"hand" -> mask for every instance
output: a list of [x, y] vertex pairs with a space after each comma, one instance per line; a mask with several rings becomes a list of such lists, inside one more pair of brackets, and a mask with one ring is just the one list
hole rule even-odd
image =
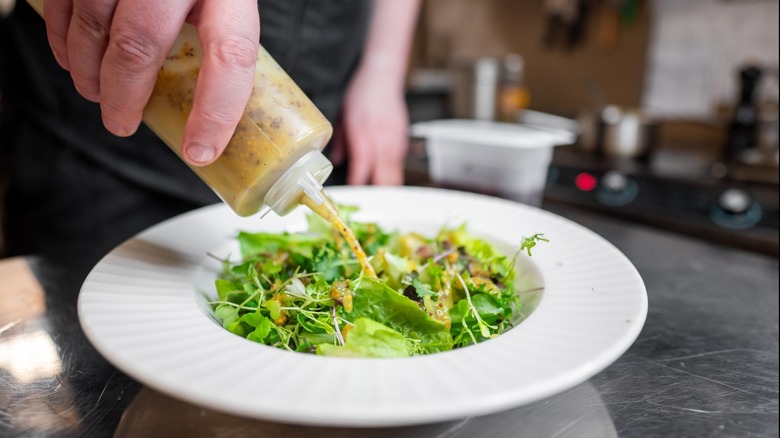
[[250, 96], [259, 41], [259, 18], [256, 0], [46, 0], [44, 9], [48, 38], [58, 63], [71, 73], [75, 87], [82, 96], [91, 101], [100, 103], [103, 122], [108, 130], [117, 136], [129, 136], [136, 131], [142, 119], [143, 110], [152, 92], [157, 75], [184, 22], [192, 23], [199, 31], [204, 57], [196, 88], [193, 107], [185, 128], [183, 154], [192, 165], [204, 165], [212, 162], [222, 153], [234, 131]]
[[370, 183], [376, 185], [401, 185], [404, 181], [404, 163], [408, 145], [408, 134], [409, 118], [402, 88], [388, 86], [382, 68], [362, 67], [350, 84], [345, 98], [341, 122], [334, 140], [334, 152], [332, 159], [336, 165], [343, 160], [345, 154], [349, 156], [347, 183], [351, 185], [361, 185]]
[[404, 79], [414, 26], [420, 5], [420, 0], [376, 0], [361, 62], [348, 88], [344, 103], [341, 123], [334, 139], [334, 151], [331, 157], [336, 165], [343, 160], [345, 153], [350, 157], [347, 180], [348, 184], [357, 185], [371, 183], [377, 185], [401, 185], [404, 180], [404, 164], [408, 143], [408, 132], [409, 118], [404, 97]]

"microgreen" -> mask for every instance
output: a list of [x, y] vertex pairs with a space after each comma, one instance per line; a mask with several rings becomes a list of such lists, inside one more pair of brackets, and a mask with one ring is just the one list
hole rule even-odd
[[[499, 335], [510, 328], [521, 304], [514, 289], [515, 260], [521, 251], [529, 254], [538, 242], [549, 241], [542, 233], [523, 239], [514, 258], [503, 255], [490, 243], [469, 234], [465, 225], [442, 229], [434, 238], [412, 233], [388, 232], [375, 223], [348, 221], [379, 278], [364, 277], [359, 264], [341, 236], [328, 223], [313, 215], [308, 215], [309, 230], [301, 233], [239, 233], [237, 238], [241, 251], [241, 260], [219, 259], [225, 268], [215, 282], [216, 300], [210, 304], [224, 328], [251, 341], [292, 351], [351, 357], [392, 357], [432, 353], [468, 346]], [[342, 212], [354, 213], [354, 208], [341, 208]]]

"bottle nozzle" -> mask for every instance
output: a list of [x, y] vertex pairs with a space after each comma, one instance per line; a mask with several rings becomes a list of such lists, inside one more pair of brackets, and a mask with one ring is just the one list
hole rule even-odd
[[310, 171], [306, 171], [299, 179], [297, 183], [304, 191], [304, 193], [317, 205], [321, 205], [325, 200], [323, 192], [322, 194], [323, 187], [320, 183]]
[[285, 172], [269, 190], [264, 201], [272, 210], [281, 216], [285, 215], [299, 204], [302, 196], [308, 196], [316, 205], [320, 205], [327, 200], [322, 192], [323, 188], [322, 184], [330, 174], [333, 168], [332, 164], [318, 149], [308, 153], [299, 159]]

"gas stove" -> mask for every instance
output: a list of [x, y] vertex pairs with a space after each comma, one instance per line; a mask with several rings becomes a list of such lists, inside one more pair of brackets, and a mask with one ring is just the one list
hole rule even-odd
[[641, 162], [598, 157], [573, 147], [563, 147], [556, 150], [550, 169], [544, 203], [563, 203], [662, 228], [711, 241], [767, 254], [778, 256], [778, 185], [774, 183], [760, 183], [713, 177], [709, 165], [669, 157], [662, 163]]

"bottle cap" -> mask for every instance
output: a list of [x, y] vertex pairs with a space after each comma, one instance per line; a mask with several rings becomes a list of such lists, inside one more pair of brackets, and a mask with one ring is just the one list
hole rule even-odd
[[304, 194], [308, 196], [318, 205], [325, 201], [322, 192], [322, 185], [333, 170], [333, 164], [318, 150], [313, 150], [302, 157], [287, 170], [270, 189], [265, 198], [264, 203], [280, 216], [284, 216], [296, 207]]

